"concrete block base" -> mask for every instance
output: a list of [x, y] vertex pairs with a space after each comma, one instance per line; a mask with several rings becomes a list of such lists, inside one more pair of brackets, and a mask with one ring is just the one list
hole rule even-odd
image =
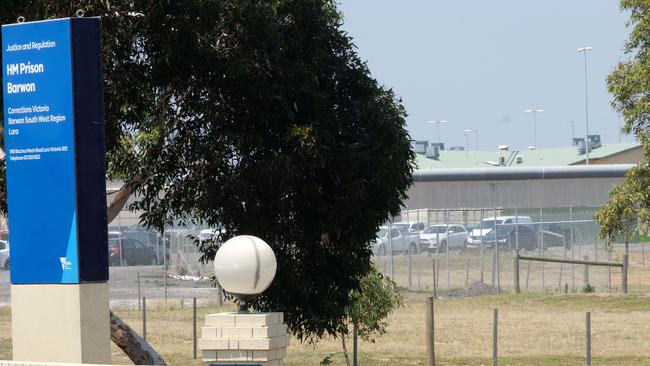
[[256, 364], [264, 366], [282, 366], [282, 360], [286, 357], [289, 340], [286, 324], [283, 324], [283, 313], [253, 313], [249, 314], [233, 313], [219, 313], [217, 314], [208, 314], [205, 319], [205, 325], [202, 329], [202, 335], [198, 343], [198, 348], [202, 350], [202, 360], [211, 364], [245, 365]]
[[88, 283], [86, 284], [45, 284], [11, 285], [12, 334], [13, 352], [13, 359], [18, 361], [57, 362], [103, 364], [111, 364], [110, 343], [109, 293], [107, 283]]

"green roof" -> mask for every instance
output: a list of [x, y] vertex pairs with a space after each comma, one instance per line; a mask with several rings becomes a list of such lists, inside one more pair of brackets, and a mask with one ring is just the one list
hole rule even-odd
[[[452, 150], [441, 150], [438, 161], [421, 154], [416, 154], [416, 169], [457, 168], [488, 167], [492, 166], [491, 162], [497, 165], [501, 156], [507, 160], [515, 151], [474, 151]], [[516, 153], [516, 156], [521, 156], [522, 161], [519, 165], [515, 160], [511, 166], [561, 166], [582, 164], [587, 156], [578, 154], [578, 147], [573, 146], [569, 147], [532, 150], [522, 150]], [[604, 145], [590, 152], [590, 159], [600, 159], [621, 153], [633, 149], [641, 148], [640, 144], [636, 143], [621, 143]]]

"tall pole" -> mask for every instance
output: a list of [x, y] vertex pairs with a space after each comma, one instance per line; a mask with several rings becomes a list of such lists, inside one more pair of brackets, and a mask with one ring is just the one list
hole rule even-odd
[[592, 47], [584, 47], [577, 49], [578, 52], [582, 52], [584, 55], [584, 73], [585, 79], [584, 77], [585, 91], [585, 110], [586, 132], [586, 137], [585, 141], [586, 145], [586, 165], [589, 165], [590, 161], [589, 156], [590, 152], [589, 135], [588, 107], [588, 88], [587, 65], [587, 51], [592, 50]]
[[533, 117], [534, 127], [534, 143], [533, 145], [536, 150], [538, 148], [537, 143], [537, 138], [536, 131], [537, 133], [536, 122], [536, 114], [539, 113], [544, 112], [544, 110], [542, 109], [531, 109], [524, 110], [525, 113], [532, 113]]
[[469, 134], [473, 132], [474, 134], [475, 132], [475, 151], [478, 151], [478, 145], [479, 147], [478, 140], [478, 130], [476, 129], [466, 129], [465, 128], [464, 133], [466, 137], [466, 149], [469, 150]]
[[440, 120], [436, 121], [432, 120], [427, 122], [429, 123], [436, 124], [436, 128], [437, 136], [436, 135], [437, 143], [439, 144], [441, 143], [440, 134], [440, 124], [443, 123], [448, 123], [448, 121], [446, 120]]
[[464, 133], [465, 137], [465, 144], [466, 156], [468, 155], [469, 147], [469, 131], [468, 133], [466, 129]]
[[536, 127], [536, 111], [533, 111], [533, 115], [534, 125], [534, 143], [535, 149], [538, 149], [538, 146], [536, 138], [537, 138], [536, 135], [537, 128]]

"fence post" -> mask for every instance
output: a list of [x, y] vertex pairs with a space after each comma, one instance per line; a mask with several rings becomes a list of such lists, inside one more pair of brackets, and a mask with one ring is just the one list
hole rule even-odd
[[223, 295], [221, 286], [217, 283], [216, 290], [217, 288], [217, 303], [219, 307], [223, 306]]
[[[481, 238], [481, 282], [484, 282], [485, 265], [483, 261], [483, 235], [478, 236]], [[479, 221], [479, 226], [483, 221], [483, 209], [481, 209], [481, 221]]]
[[427, 340], [428, 366], [435, 366], [435, 348], [434, 339], [435, 341], [434, 332], [434, 297], [428, 297], [427, 300], [426, 329], [427, 327]]
[[141, 273], [137, 272], [137, 282], [138, 300], [138, 309], [141, 309], [141, 298], [142, 300], [141, 293], [141, 287], [140, 274]]
[[409, 245], [408, 254], [408, 286], [409, 290], [412, 289], [412, 258], [410, 246]]
[[437, 289], [437, 285], [436, 270], [436, 263], [435, 259], [433, 259], [432, 264], [432, 271], [433, 289], [433, 298], [436, 298], [437, 294], [436, 293]]
[[497, 366], [498, 362], [498, 309], [494, 309], [493, 318], [493, 360], [492, 364], [493, 366]]
[[[167, 302], [168, 295], [167, 292], [167, 264], [168, 266], [167, 259], [167, 245], [163, 240], [163, 278], [164, 296], [164, 300], [166, 304]], [[164, 237], [164, 232], [163, 235]]]
[[196, 359], [197, 357], [197, 312], [196, 297], [193, 297], [193, 358]]
[[519, 250], [517, 249], [515, 253], [514, 260], [514, 283], [515, 293], [519, 294], [520, 292], [520, 285], [519, 276], [520, 278], [519, 271]]
[[147, 319], [146, 312], [146, 298], [144, 297], [142, 298], [143, 322], [143, 338], [146, 342], [147, 337], [146, 334], [146, 317]]
[[[584, 266], [584, 286], [582, 287], [586, 288], [589, 283], [589, 266], [590, 265], [586, 264]], [[586, 261], [590, 260], [589, 259], [589, 256], [585, 256], [582, 258]]]
[[591, 317], [590, 312], [587, 312], [586, 315], [586, 366], [591, 366]]
[[624, 254], [623, 256], [622, 277], [622, 290], [624, 294], [628, 294], [628, 274], [629, 258], [628, 254]]
[[469, 273], [470, 263], [470, 259], [468, 258], [466, 262], [466, 282], [465, 280], [466, 287], [469, 287]]
[[[496, 280], [496, 273], [497, 261], [496, 263], [497, 257], [496, 259], [497, 254], [496, 250], [497, 250], [498, 243], [496, 240], [496, 235], [495, 237], [495, 241], [494, 245], [492, 249], [492, 262], [491, 283], [491, 287], [495, 288]], [[494, 227], [493, 227], [495, 234], [497, 230], [497, 209], [495, 208], [493, 209], [494, 219]]]

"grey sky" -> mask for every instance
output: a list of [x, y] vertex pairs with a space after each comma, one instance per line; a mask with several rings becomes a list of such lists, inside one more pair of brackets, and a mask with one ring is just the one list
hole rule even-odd
[[[610, 108], [605, 79], [619, 60], [625, 57], [621, 49], [629, 31], [625, 26], [626, 17], [615, 0], [494, 0], [490, 1], [358, 0], [339, 0], [345, 19], [344, 27], [355, 40], [360, 56], [366, 60], [374, 76], [401, 96], [409, 114], [408, 125], [412, 138], [435, 140], [435, 126], [425, 121], [445, 119], [450, 122], [441, 126], [442, 141], [449, 145], [465, 145], [464, 129], [479, 129], [480, 149], [495, 149], [500, 144], [509, 144], [512, 148], [523, 149], [533, 144], [533, 117], [522, 110], [533, 107], [545, 109], [537, 118], [537, 139], [539, 148], [570, 146], [571, 128], [567, 120], [574, 120], [576, 137], [585, 135], [584, 58], [576, 49], [585, 46], [594, 47], [588, 54], [589, 109], [590, 134], [601, 134], [604, 143], [618, 142], [618, 115]], [[632, 141], [631, 137], [623, 136], [621, 141]], [[470, 148], [475, 144], [472, 134]]]

